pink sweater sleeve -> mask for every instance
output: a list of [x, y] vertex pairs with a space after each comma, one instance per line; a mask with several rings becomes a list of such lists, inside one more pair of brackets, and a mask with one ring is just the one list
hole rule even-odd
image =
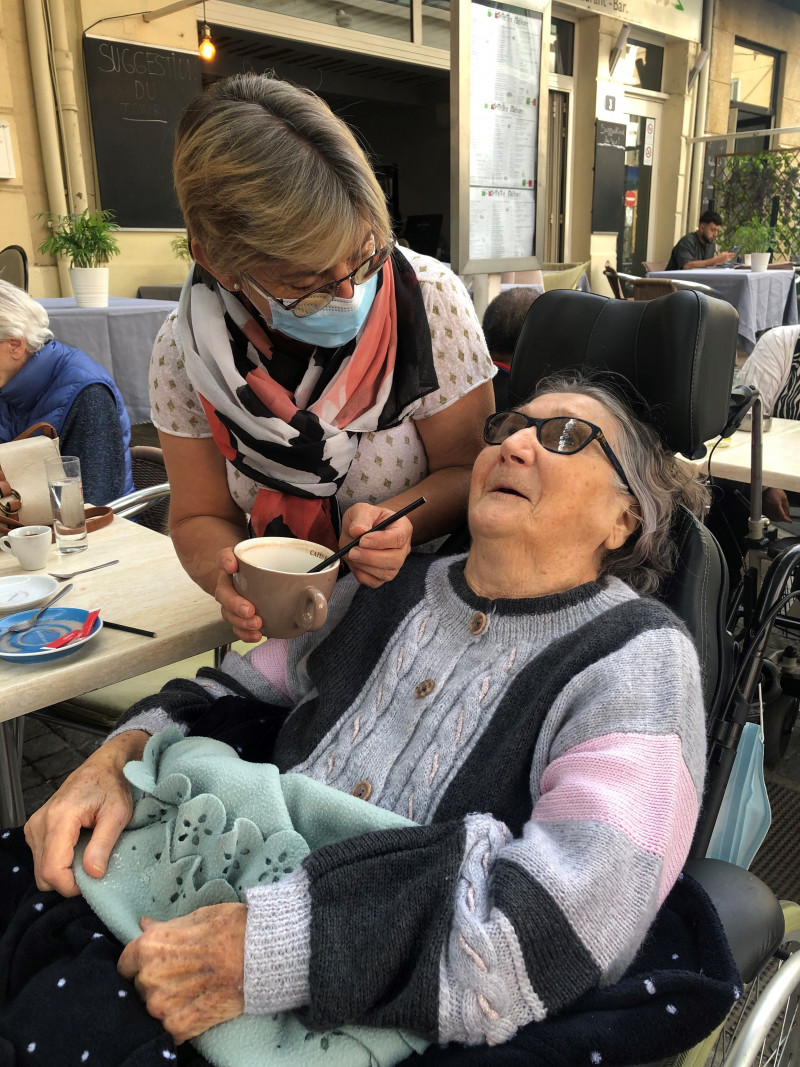
[[282, 693], [291, 703], [293, 699], [288, 676], [288, 641], [284, 639], [270, 638], [259, 645], [249, 654], [248, 658], [251, 664], [268, 682]]

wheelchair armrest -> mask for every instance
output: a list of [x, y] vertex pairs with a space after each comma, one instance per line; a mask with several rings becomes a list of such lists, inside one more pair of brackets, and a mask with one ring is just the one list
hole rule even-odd
[[744, 983], [750, 982], [782, 942], [784, 935], [784, 919], [780, 904], [770, 889], [759, 879], [748, 871], [725, 861], [705, 858], [687, 861], [684, 870], [700, 884], [710, 897], [720, 917], [732, 954]]

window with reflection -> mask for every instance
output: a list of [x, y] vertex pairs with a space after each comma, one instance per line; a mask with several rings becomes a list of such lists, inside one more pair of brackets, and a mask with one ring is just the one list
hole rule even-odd
[[642, 41], [629, 37], [624, 58], [620, 62], [615, 73], [625, 85], [657, 92], [661, 91], [664, 50], [662, 46]]
[[411, 23], [410, 0], [355, 0], [351, 2], [344, 0], [258, 0], [244, 0], [245, 5], [259, 8], [279, 14], [406, 41], [411, 40]]
[[731, 102], [747, 104], [767, 109], [773, 109], [776, 77], [776, 55], [770, 52], [762, 51], [751, 45], [737, 41], [734, 45], [733, 56], [731, 90]]
[[738, 134], [755, 133], [752, 137], [740, 136], [736, 142], [736, 152], [754, 152], [770, 148], [770, 135], [760, 135], [756, 132], [774, 127], [777, 110], [777, 90], [780, 53], [742, 39], [735, 39], [732, 66], [730, 107], [735, 116], [734, 128]]
[[573, 77], [574, 42], [575, 26], [572, 22], [559, 18], [552, 18], [551, 23], [550, 46], [550, 73], [569, 77]]
[[449, 51], [450, 47], [450, 0], [422, 0], [422, 31], [423, 35], [422, 44], [428, 47], [438, 48]]

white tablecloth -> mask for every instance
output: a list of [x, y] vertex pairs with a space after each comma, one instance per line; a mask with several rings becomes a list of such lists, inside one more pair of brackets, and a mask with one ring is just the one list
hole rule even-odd
[[648, 274], [648, 278], [672, 278], [703, 283], [715, 289], [721, 297], [735, 306], [740, 316], [739, 329], [739, 344], [748, 353], [752, 351], [758, 333], [775, 326], [798, 322], [797, 297], [794, 272], [789, 270], [773, 270], [762, 272], [754, 272], [729, 268], [701, 268], [687, 270], [652, 272]]
[[132, 298], [111, 297], [107, 308], [77, 308], [74, 298], [50, 298], [37, 301], [48, 311], [51, 328], [57, 340], [84, 351], [111, 374], [120, 391], [133, 424], [149, 422], [151, 417], [148, 393], [148, 375], [151, 352], [157, 333], [171, 310], [177, 306], [175, 302]]
[[[763, 434], [762, 477], [764, 486], [780, 488], [790, 491], [800, 491], [800, 421], [774, 418], [768, 431]], [[715, 441], [706, 442], [707, 454], [700, 460], [687, 460], [704, 473], [708, 473], [709, 457], [712, 476], [749, 484], [751, 476], [751, 456], [752, 438], [751, 433], [739, 430], [735, 432], [728, 443], [722, 443], [711, 453]]]

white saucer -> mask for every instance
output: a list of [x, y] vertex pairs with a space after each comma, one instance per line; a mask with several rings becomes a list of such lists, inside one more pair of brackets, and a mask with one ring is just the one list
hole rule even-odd
[[59, 584], [57, 580], [46, 574], [21, 574], [0, 577], [0, 617], [37, 607], [43, 603], [56, 592]]

